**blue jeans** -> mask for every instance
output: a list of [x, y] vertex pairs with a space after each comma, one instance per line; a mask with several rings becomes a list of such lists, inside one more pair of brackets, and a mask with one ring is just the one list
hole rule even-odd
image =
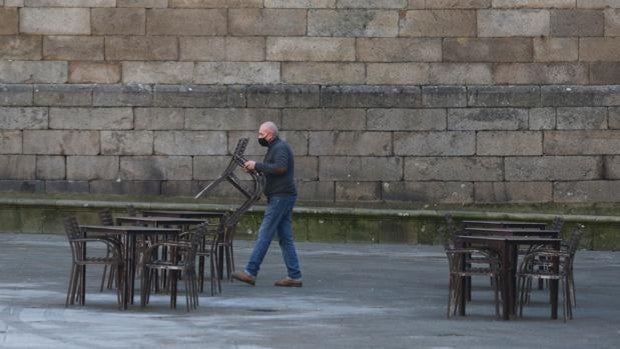
[[253, 251], [245, 270], [249, 274], [256, 277], [260, 268], [260, 266], [275, 235], [277, 233], [279, 244], [282, 251], [282, 255], [287, 269], [287, 273], [290, 278], [297, 279], [301, 278], [299, 263], [293, 240], [292, 223], [292, 212], [294, 204], [296, 200], [296, 196], [273, 196], [268, 198], [268, 202]]

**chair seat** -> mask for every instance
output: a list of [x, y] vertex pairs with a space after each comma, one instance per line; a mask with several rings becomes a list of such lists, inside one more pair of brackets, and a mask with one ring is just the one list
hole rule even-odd
[[75, 262], [78, 264], [122, 264], [121, 260], [117, 258], [103, 257], [87, 257], [80, 261]]

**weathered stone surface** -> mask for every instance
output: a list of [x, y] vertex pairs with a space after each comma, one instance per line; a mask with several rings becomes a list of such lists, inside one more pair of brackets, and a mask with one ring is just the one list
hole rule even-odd
[[556, 112], [554, 108], [530, 108], [529, 111], [529, 130], [550, 130], [555, 129], [556, 121]]
[[607, 110], [603, 107], [582, 107], [570, 108], [562, 107], [557, 109], [557, 130], [568, 130], [607, 129]]
[[386, 86], [350, 86], [342, 85], [340, 86], [329, 86], [321, 88], [321, 106], [327, 107], [376, 108], [386, 108], [395, 107], [408, 108], [422, 107], [422, 96], [420, 88], [416, 86], [404, 86], [400, 87]]
[[95, 35], [145, 35], [146, 17], [146, 10], [143, 8], [96, 8], [91, 10], [92, 32]]
[[614, 108], [609, 108], [609, 119], [608, 124], [609, 122], [609, 128], [614, 129], [620, 129], [620, 107], [612, 107]]
[[43, 57], [47, 60], [103, 60], [104, 56], [104, 45], [103, 38], [99, 37], [75, 36], [45, 36], [43, 42]]
[[71, 83], [89, 83], [112, 84], [119, 83], [121, 76], [121, 68], [120, 64], [110, 63], [86, 62], [77, 62], [69, 62], [69, 72], [68, 81]]
[[405, 109], [391, 108], [389, 109], [369, 109], [367, 116], [367, 126], [368, 130], [394, 131], [432, 131], [445, 130], [447, 126], [446, 110], [442, 109]]
[[67, 170], [67, 179], [72, 180], [93, 180], [106, 179], [110, 180], [117, 179], [119, 175], [119, 156], [68, 156], [66, 162]]
[[541, 89], [543, 106], [573, 106], [577, 107], [592, 106], [605, 106], [620, 105], [620, 86], [543, 86]]
[[351, 61], [355, 61], [355, 39], [351, 38], [332, 38], [310, 37], [269, 37], [266, 44], [267, 60], [274, 61]]
[[222, 174], [223, 170], [227, 167], [231, 160], [231, 156], [193, 156], [193, 173], [192, 178], [196, 180], [214, 180], [218, 178]]
[[409, 4], [408, 8], [411, 9], [424, 9], [425, 7], [425, 0], [409, 0]]
[[45, 191], [45, 182], [36, 180], [0, 180], [0, 191], [6, 192], [7, 191], [40, 193]]
[[[225, 35], [227, 32], [227, 17], [225, 9], [150, 9], [146, 11], [147, 19], [146, 31], [147, 35]], [[250, 35], [257, 35], [256, 32]]]
[[350, 202], [369, 201], [376, 201], [381, 200], [381, 186], [379, 182], [336, 182], [335, 187], [335, 200], [338, 201]]
[[4, 0], [4, 5], [7, 7], [24, 7], [24, 0]]
[[243, 107], [246, 105], [245, 94], [245, 88], [228, 87], [224, 86], [190, 85], [156, 85], [154, 93], [154, 105], [161, 107]]
[[605, 167], [606, 173], [605, 178], [608, 179], [620, 179], [620, 156], [609, 156], [605, 157]]
[[296, 180], [318, 180], [318, 169], [319, 157], [309, 156], [297, 156], [295, 159], [295, 176]]
[[533, 39], [534, 55], [534, 61], [539, 62], [552, 62], [573, 61], [577, 61], [579, 57], [579, 42], [577, 38], [563, 38], [541, 37]]
[[23, 153], [28, 154], [59, 155], [95, 155], [99, 154], [100, 146], [99, 133], [95, 131], [69, 131], [47, 130], [25, 130], [23, 133]]
[[106, 155], [149, 155], [153, 154], [153, 140], [154, 136], [152, 131], [101, 131], [101, 154]]
[[579, 55], [581, 60], [586, 61], [620, 61], [620, 37], [606, 37], [604, 38], [580, 38]]
[[475, 132], [396, 132], [394, 135], [394, 151], [395, 155], [412, 156], [461, 156], [474, 155], [476, 151], [476, 137]]
[[18, 179], [22, 180], [29, 179], [35, 179], [36, 157], [31, 155], [0, 155], [0, 178], [5, 179]]
[[92, 95], [93, 85], [67, 85], [45, 84], [43, 85], [34, 85], [34, 104], [44, 106], [88, 106], [92, 105]]
[[438, 0], [426, 1], [425, 6], [415, 5], [422, 1], [410, 0], [410, 4], [409, 8], [420, 8], [439, 9], [460, 8], [464, 9], [473, 8], [487, 8], [491, 7], [491, 0]]
[[447, 38], [443, 40], [443, 62], [532, 62], [533, 50], [532, 40], [527, 38]]
[[153, 93], [151, 87], [147, 85], [96, 85], [93, 91], [93, 106], [150, 106], [153, 101]]
[[607, 9], [604, 11], [605, 21], [605, 27], [604, 31], [606, 36], [620, 36], [620, 9]]
[[18, 108], [0, 108], [0, 129], [6, 130], [9, 129], [43, 129], [47, 128], [48, 122], [48, 112], [47, 108], [34, 108], [30, 107]]
[[235, 37], [230, 36], [226, 37], [180, 37], [180, 59], [190, 61], [231, 61], [235, 62], [254, 61], [262, 61], [265, 59], [266, 43], [265, 37]]
[[620, 84], [620, 62], [596, 62], [591, 64], [591, 80], [590, 82], [594, 84]]
[[137, 156], [135, 157], [121, 157], [120, 162], [120, 178], [127, 180], [192, 180], [192, 158], [188, 156], [173, 156], [169, 157], [155, 156], [143, 157]]
[[469, 37], [476, 36], [476, 12], [469, 10], [414, 10], [406, 12], [404, 17], [401, 16], [399, 36], [432, 37]]
[[168, 0], [116, 0], [117, 7], [127, 7], [148, 8], [168, 8]]
[[189, 62], [122, 62], [122, 78], [124, 83], [129, 84], [164, 84], [191, 83], [194, 76], [194, 64]]
[[442, 60], [442, 48], [441, 39], [429, 38], [357, 38], [356, 42], [357, 58], [360, 61], [373, 62], [437, 62]]
[[116, 36], [114, 37], [106, 37], [105, 42], [105, 56], [107, 60], [138, 60], [142, 61], [175, 60], [179, 59], [177, 37], [157, 36]]
[[386, 85], [396, 84], [403, 85], [409, 84], [414, 85], [424, 85], [430, 83], [429, 72], [430, 68], [428, 63], [371, 63], [366, 66], [367, 84]]
[[588, 68], [585, 64], [575, 63], [551, 63], [547, 64], [539, 63], [501, 63], [496, 65], [493, 75], [493, 80], [499, 84], [587, 84], [588, 80]]
[[391, 155], [392, 149], [391, 134], [387, 132], [354, 132], [342, 131], [332, 132], [318, 131], [310, 134], [309, 151], [310, 155], [348, 155], [353, 156], [357, 155], [366, 156], [380, 156]]
[[571, 8], [575, 7], [575, 0], [493, 0], [493, 7], [496, 8]]
[[560, 182], [554, 183], [554, 201], [561, 203], [589, 203], [612, 202], [617, 202], [617, 199], [620, 195], [620, 181], [578, 181], [576, 182]]
[[0, 154], [18, 154], [22, 153], [22, 132], [18, 130], [12, 131], [0, 130]]
[[467, 89], [463, 86], [423, 86], [422, 91], [423, 105], [427, 108], [452, 107], [463, 107], [467, 106]]
[[263, 122], [270, 121], [280, 124], [280, 114], [278, 110], [274, 109], [260, 109], [256, 108], [248, 109], [244, 109], [232, 108], [228, 109], [218, 108], [211, 108], [207, 109], [187, 109], [185, 119], [185, 129], [192, 130], [219, 130], [223, 131], [234, 130], [252, 130], [257, 131], [260, 126]]
[[580, 8], [604, 8], [608, 7], [613, 8], [620, 8], [620, 3], [616, 0], [577, 0], [577, 7]]
[[21, 33], [53, 35], [51, 34], [68, 35], [91, 34], [90, 8], [41, 8], [25, 7], [20, 10], [20, 20], [19, 24]]
[[0, 35], [12, 35], [18, 33], [18, 12], [16, 8], [0, 8]]
[[133, 129], [133, 113], [131, 108], [50, 108], [49, 129], [71, 129], [94, 130], [110, 130]]
[[94, 194], [102, 194], [125, 195], [137, 196], [152, 195], [161, 195], [160, 181], [125, 181], [95, 180], [90, 182], [90, 192]]
[[382, 185], [383, 192], [382, 199], [388, 201], [405, 201], [415, 203], [435, 203], [460, 204], [473, 203], [474, 189], [473, 183], [459, 182], [417, 182], [407, 181], [405, 182], [387, 182]]
[[169, 0], [169, 7], [176, 8], [174, 7], [183, 8], [228, 8], [226, 7], [235, 8], [259, 8], [263, 7], [262, 0]]
[[320, 100], [318, 86], [308, 85], [290, 86], [292, 85], [257, 85], [253, 86], [249, 86], [247, 90], [247, 107], [296, 107], [305, 108], [318, 107]]
[[185, 111], [181, 108], [135, 108], [134, 112], [135, 114], [134, 128], [137, 130], [180, 130], [184, 128], [185, 120]]
[[495, 37], [548, 36], [550, 32], [550, 17], [549, 10], [479, 10], [477, 18], [478, 36], [483, 37]]
[[502, 159], [498, 157], [409, 157], [405, 158], [404, 177], [406, 180], [427, 181], [439, 180], [442, 181], [494, 181], [503, 180], [503, 172]]
[[397, 11], [365, 10], [335, 10], [319, 9], [319, 10], [308, 10], [308, 36], [361, 37], [394, 37], [398, 36], [398, 22], [399, 20]]
[[540, 106], [540, 87], [536, 86], [473, 86], [468, 88], [468, 100], [467, 105], [477, 107], [533, 107]]
[[552, 183], [544, 182], [479, 182], [474, 184], [475, 202], [482, 203], [538, 203], [551, 202], [553, 199], [553, 187]]
[[21, 2], [23, 2], [26, 7], [84, 7], [88, 8], [93, 7], [116, 7], [116, 0], [25, 0]]
[[298, 36], [306, 34], [306, 11], [299, 9], [231, 9], [229, 12], [229, 30], [231, 35], [246, 35], [251, 36], [255, 35], [276, 36]]
[[324, 130], [328, 131], [335, 130], [361, 130], [365, 129], [366, 123], [366, 113], [364, 109], [335, 109], [327, 108], [313, 109], [300, 108], [296, 109], [284, 109], [282, 119], [282, 129], [289, 130]]
[[206, 62], [202, 63], [196, 63], [193, 81], [200, 84], [267, 84], [280, 82], [280, 64], [269, 62]]
[[557, 37], [573, 37], [596, 36], [603, 36], [604, 32], [604, 13], [600, 11], [588, 10], [576, 10], [555, 10], [550, 12], [551, 35]]
[[304, 8], [302, 9], [311, 8], [335, 8], [336, 4], [336, 0], [265, 0], [263, 5], [267, 8]]
[[32, 105], [33, 99], [33, 85], [9, 84], [6, 85], [0, 85], [0, 106], [28, 106]]
[[[237, 144], [239, 139], [243, 137], [251, 139], [246, 149], [245, 155], [250, 156], [255, 156], [258, 161], [265, 155], [267, 148], [260, 146], [258, 142], [255, 140], [257, 136], [257, 130], [252, 131], [228, 131], [228, 154], [232, 154]], [[309, 137], [307, 131], [281, 131], [278, 136], [287, 142], [291, 147], [295, 156], [304, 156], [308, 155], [308, 141]]]
[[440, 84], [472, 85], [477, 84], [491, 84], [493, 80], [492, 75], [492, 70], [490, 64], [460, 63], [431, 63], [429, 66], [429, 81], [433, 83]]
[[293, 84], [363, 84], [365, 81], [365, 68], [364, 64], [358, 63], [324, 63], [302, 62], [293, 62], [291, 63], [282, 63], [282, 82]]
[[369, 8], [392, 9], [401, 9], [406, 8], [408, 4], [408, 0], [338, 0], [336, 8]]
[[154, 148], [155, 154], [162, 155], [222, 155], [227, 154], [227, 137], [225, 132], [221, 131], [155, 131], [154, 144]]
[[0, 61], [0, 83], [63, 83], [67, 81], [67, 62], [53, 61], [12, 61]]
[[518, 132], [512, 131], [483, 131], [476, 134], [476, 154], [484, 156], [489, 155], [493, 156], [542, 155], [542, 148], [543, 136], [542, 132], [530, 131], [522, 131]]
[[5, 60], [40, 60], [42, 57], [42, 40], [41, 36], [29, 35], [2, 35], [0, 38], [0, 59]]
[[63, 179], [65, 178], [65, 156], [36, 156], [36, 179], [50, 180]]
[[298, 195], [299, 200], [307, 201], [334, 202], [334, 182], [330, 181], [298, 181], [296, 185], [297, 185]]
[[598, 157], [560, 156], [547, 156], [537, 157], [509, 157], [505, 159], [505, 177], [507, 181], [547, 181], [570, 180], [592, 180], [602, 178], [602, 159]]
[[46, 193], [89, 193], [89, 185], [88, 181], [82, 181], [60, 180], [47, 180], [44, 184]]
[[319, 158], [319, 177], [321, 181], [326, 180], [349, 181], [361, 181], [368, 180], [373, 181], [377, 180], [390, 181], [388, 180], [396, 181], [402, 179], [403, 171], [403, 162], [402, 158], [396, 157], [351, 157], [323, 156]]
[[488, 108], [484, 109], [478, 108], [470, 108], [466, 109], [448, 109], [448, 130], [521, 130], [527, 128], [528, 120], [528, 113], [527, 109], [504, 108]]
[[544, 153], [551, 155], [588, 155], [611, 154], [617, 154], [620, 147], [620, 131], [616, 130], [586, 130], [584, 131], [549, 131], [544, 133]]

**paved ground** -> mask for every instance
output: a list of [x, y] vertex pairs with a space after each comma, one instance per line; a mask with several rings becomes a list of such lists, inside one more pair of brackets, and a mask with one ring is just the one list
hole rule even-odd
[[[579, 251], [576, 262], [576, 277], [578, 304], [573, 321], [548, 320], [549, 309], [545, 302], [545, 292], [538, 291], [534, 304], [526, 309], [526, 318], [507, 322], [494, 319], [488, 280], [477, 280], [472, 303], [465, 318], [445, 319], [445, 310], [447, 295], [447, 264], [440, 248], [435, 246], [328, 244], [302, 243], [298, 245], [304, 276], [304, 288], [286, 289], [272, 287], [273, 281], [283, 275], [283, 268], [277, 244], [272, 245], [256, 287], [226, 282], [222, 296], [201, 298], [201, 308], [186, 314], [182, 297], [178, 311], [169, 309], [167, 296], [154, 296], [146, 310], [134, 305], [127, 311], [117, 311], [113, 292], [99, 293], [96, 289], [100, 270], [89, 270], [86, 307], [63, 307], [71, 253], [63, 236], [0, 234], [0, 348], [239, 348], [566, 348], [620, 348], [620, 253]], [[237, 254], [239, 263], [245, 262], [250, 251], [250, 243], [240, 241]]]

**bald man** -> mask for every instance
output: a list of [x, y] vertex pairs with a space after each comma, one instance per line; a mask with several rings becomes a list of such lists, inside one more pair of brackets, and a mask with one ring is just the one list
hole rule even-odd
[[263, 173], [266, 178], [266, 185], [264, 189], [264, 193], [267, 199], [267, 205], [252, 254], [244, 271], [233, 273], [232, 278], [254, 286], [262, 262], [273, 238], [277, 234], [279, 243], [287, 270], [287, 276], [275, 282], [275, 286], [288, 287], [302, 287], [302, 281], [298, 258], [294, 245], [292, 227], [292, 212], [297, 195], [294, 179], [294, 162], [292, 150], [289, 145], [278, 137], [278, 129], [275, 123], [268, 121], [259, 126], [258, 141], [261, 146], [268, 147], [268, 151], [264, 158], [263, 162], [248, 161], [243, 165], [246, 171], [256, 170]]

